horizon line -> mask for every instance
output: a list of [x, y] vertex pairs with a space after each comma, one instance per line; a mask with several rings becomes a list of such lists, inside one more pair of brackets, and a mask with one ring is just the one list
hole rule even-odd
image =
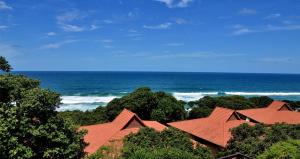
[[233, 74], [278, 74], [295, 75], [300, 75], [300, 73], [290, 73], [272, 72], [225, 72], [219, 71], [221, 72], [210, 71], [205, 72], [207, 71], [146, 71], [128, 70], [14, 70], [10, 72], [125, 72], [123, 73], [128, 72], [145, 73], [216, 73]]

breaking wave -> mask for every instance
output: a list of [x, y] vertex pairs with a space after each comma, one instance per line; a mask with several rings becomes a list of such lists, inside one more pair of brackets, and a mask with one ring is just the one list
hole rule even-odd
[[[68, 96], [62, 96], [62, 103], [58, 109], [58, 111], [73, 110], [82, 110], [82, 111], [94, 109], [98, 107], [99, 106], [104, 106], [111, 101], [116, 98], [121, 98], [124, 94], [125, 93], [117, 95], [97, 96], [82, 96], [78, 95]], [[300, 98], [300, 92], [231, 92], [227, 91], [229, 92], [175, 92], [171, 93], [176, 99], [186, 101], [186, 102], [198, 100], [204, 97], [205, 96], [221, 96], [231, 95], [252, 96], [265, 96], [284, 97], [289, 96], [293, 97]]]
[[186, 102], [197, 100], [204, 97], [205, 96], [218, 96], [233, 95], [250, 96], [300, 96], [300, 92], [185, 92], [187, 93], [179, 92], [175, 92], [173, 93], [172, 93], [175, 98], [179, 100], [188, 101]]

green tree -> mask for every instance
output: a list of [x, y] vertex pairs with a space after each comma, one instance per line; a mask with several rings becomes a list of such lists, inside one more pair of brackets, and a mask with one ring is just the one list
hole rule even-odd
[[35, 159], [45, 159], [64, 158], [75, 159], [83, 157], [85, 144], [82, 139], [84, 134], [84, 131], [78, 131], [76, 127], [69, 123], [64, 121], [63, 118], [59, 117], [56, 109], [60, 103], [60, 95], [49, 90], [41, 89], [37, 80], [33, 80], [20, 75], [3, 74], [5, 75], [0, 75], [0, 88], [1, 92], [0, 107], [0, 159], [24, 159], [28, 158]]
[[184, 119], [186, 115], [183, 102], [178, 100], [169, 94], [162, 92], [152, 92], [150, 88], [143, 87], [136, 90], [130, 94], [125, 96], [121, 98], [115, 99], [108, 103], [106, 107], [106, 113], [109, 120], [113, 120], [124, 108], [126, 108], [134, 112], [138, 115], [143, 119], [148, 120], [156, 120], [163, 123]]
[[5, 72], [9, 72], [13, 69], [12, 68], [8, 62], [5, 58], [6, 57], [0, 56], [0, 70], [4, 71]]
[[68, 111], [59, 112], [59, 116], [60, 116], [66, 120], [73, 122], [74, 124], [79, 126], [86, 125], [98, 124], [101, 123], [108, 122], [106, 111], [105, 107], [99, 106], [99, 107], [93, 110], [82, 111], [78, 110]]
[[189, 119], [200, 118], [209, 116], [213, 110], [216, 106], [223, 107], [231, 109], [239, 110], [243, 109], [256, 108], [265, 107], [269, 105], [269, 104], [274, 100], [270, 98], [265, 96], [257, 97], [246, 98], [242, 96], [228, 96], [212, 97], [206, 96], [196, 101], [192, 101], [187, 104], [192, 108], [188, 116]]
[[[124, 139], [124, 143], [123, 156], [125, 158], [142, 158], [147, 156], [150, 158], [176, 158], [180, 157], [190, 156], [203, 159], [211, 159], [212, 157], [211, 153], [209, 149], [198, 145], [194, 148], [193, 144], [189, 137], [185, 134], [177, 130], [172, 128], [166, 129], [162, 132], [158, 132], [153, 129], [149, 128], [143, 128], [136, 134], [132, 134], [128, 136]], [[177, 150], [178, 154], [172, 154]], [[172, 155], [176, 155], [172, 157]]]
[[273, 102], [273, 99], [267, 96], [260, 96], [258, 97], [253, 97], [249, 98], [249, 101], [253, 103], [255, 107], [265, 107], [269, 105]]
[[136, 151], [130, 156], [129, 155], [128, 159], [205, 159], [201, 157], [203, 156], [198, 156], [191, 153], [189, 153], [189, 152], [174, 148], [159, 148], [151, 150], [145, 148], [141, 148]]
[[261, 159], [299, 159], [300, 157], [300, 140], [289, 140], [285, 141], [282, 141], [274, 144], [268, 149], [256, 158]]
[[272, 145], [277, 142], [284, 141], [291, 139], [300, 139], [300, 125], [275, 124], [270, 127], [265, 126], [260, 124], [256, 124], [255, 126], [250, 126], [247, 124], [243, 124], [238, 127], [232, 129], [232, 137], [230, 141], [229, 140], [228, 145], [224, 151], [219, 153], [219, 156], [221, 156], [233, 154], [238, 152], [249, 155], [250, 156], [255, 157], [262, 153]]

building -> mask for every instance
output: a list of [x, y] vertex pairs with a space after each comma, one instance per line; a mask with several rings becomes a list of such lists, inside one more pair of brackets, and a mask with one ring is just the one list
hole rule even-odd
[[93, 153], [98, 150], [101, 146], [110, 146], [117, 152], [122, 148], [123, 144], [123, 138], [131, 133], [137, 133], [141, 127], [148, 127], [153, 128], [158, 131], [162, 131], [167, 127], [163, 125], [156, 121], [150, 121], [142, 120], [134, 113], [126, 109], [124, 109], [113, 121], [108, 123], [85, 126], [80, 127], [80, 129], [85, 129], [89, 132], [85, 135], [84, 139], [89, 145], [85, 148], [85, 152], [89, 153], [87, 154]]
[[236, 111], [226, 108], [216, 107], [210, 115], [206, 118], [202, 118], [182, 121], [169, 123], [167, 124], [189, 134], [191, 138], [201, 144], [205, 145], [211, 149], [215, 153], [222, 149], [226, 147], [227, 143], [231, 137], [230, 129], [239, 126], [240, 124], [247, 123], [254, 126], [254, 123], [245, 121], [246, 120], [241, 120]]
[[238, 126], [241, 124], [246, 123], [250, 125], [255, 125], [255, 123], [261, 123], [269, 125], [277, 123], [296, 124], [300, 124], [300, 112], [294, 111], [287, 103], [279, 101], [273, 101], [269, 106], [265, 108], [261, 108], [241, 110], [237, 111], [225, 108], [216, 107], [210, 115], [206, 118], [202, 118], [169, 123], [168, 125], [176, 128], [188, 133], [191, 137], [193, 139], [199, 143], [205, 145], [211, 149], [215, 153], [222, 149], [226, 147], [227, 143], [231, 139], [231, 134], [230, 129]]
[[296, 124], [300, 124], [300, 112], [294, 111], [287, 103], [279, 101], [273, 101], [268, 107], [264, 108], [249, 109], [236, 111], [238, 114], [242, 119], [256, 123], [261, 123], [269, 125], [277, 123]]

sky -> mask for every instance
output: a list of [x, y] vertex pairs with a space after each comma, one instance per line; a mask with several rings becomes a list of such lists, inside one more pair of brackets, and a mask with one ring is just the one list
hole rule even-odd
[[164, 71], [187, 72], [242, 72], [265, 73], [300, 73], [300, 0], [295, 0], [0, 0], [0, 55], [6, 57], [16, 71], [24, 70], [29, 71]]

